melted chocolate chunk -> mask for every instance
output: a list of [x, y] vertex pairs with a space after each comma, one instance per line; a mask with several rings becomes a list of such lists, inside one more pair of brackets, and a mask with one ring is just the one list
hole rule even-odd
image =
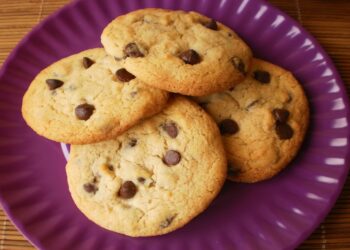
[[211, 19], [210, 22], [204, 24], [205, 27], [209, 29], [216, 30], [218, 30], [218, 27], [216, 21], [213, 19]]
[[83, 60], [83, 65], [85, 69], [87, 69], [96, 62], [93, 61], [93, 60], [87, 57], [84, 57]]
[[132, 147], [136, 146], [137, 142], [137, 139], [133, 138], [131, 138], [128, 143], [129, 146]]
[[93, 105], [87, 104], [80, 104], [82, 105], [78, 105], [75, 109], [75, 113], [76, 117], [80, 120], [88, 120], [94, 112], [95, 108]]
[[124, 52], [127, 57], [137, 58], [138, 57], [144, 57], [144, 55], [139, 49], [136, 43], [130, 43], [126, 45], [124, 49]]
[[63, 81], [56, 79], [48, 79], [47, 78], [46, 83], [51, 91], [52, 90], [59, 88], [60, 87], [65, 83]]
[[178, 129], [175, 123], [173, 122], [169, 122], [164, 124], [163, 125], [162, 127], [165, 132], [172, 138], [176, 138], [178, 134]]
[[201, 60], [201, 59], [198, 53], [194, 50], [190, 49], [190, 50], [185, 51], [181, 53], [179, 57], [187, 64], [194, 65], [194, 64], [198, 64]]
[[293, 129], [286, 123], [282, 123], [278, 122], [277, 121], [275, 129], [277, 134], [279, 138], [279, 139], [283, 140], [287, 140], [292, 138], [294, 133]]
[[83, 187], [86, 192], [95, 194], [96, 193], [98, 189], [96, 185], [92, 183], [87, 183], [83, 185]]
[[132, 198], [136, 193], [137, 192], [137, 188], [135, 184], [131, 181], [128, 181], [124, 182], [119, 190], [118, 195], [120, 197], [126, 199]]
[[238, 124], [233, 120], [231, 119], [223, 119], [219, 124], [219, 128], [222, 135], [232, 135], [238, 132], [239, 130]]
[[165, 219], [165, 220], [161, 222], [160, 226], [161, 228], [165, 228], [169, 226], [172, 222], [176, 216], [176, 215], [169, 217]]
[[118, 79], [119, 80], [123, 82], [128, 82], [136, 78], [135, 77], [135, 76], [126, 70], [127, 69], [122, 68], [116, 71], [116, 75]]
[[290, 113], [288, 110], [284, 109], [274, 109], [273, 112], [273, 114], [276, 120], [277, 121], [281, 123], [286, 123], [289, 117]]
[[172, 150], [168, 150], [163, 158], [163, 162], [166, 164], [171, 166], [172, 165], [177, 165], [181, 160], [181, 155], [178, 151]]

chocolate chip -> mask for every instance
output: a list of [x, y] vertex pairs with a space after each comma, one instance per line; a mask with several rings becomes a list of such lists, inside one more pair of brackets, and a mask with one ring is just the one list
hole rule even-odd
[[133, 138], [131, 138], [128, 143], [128, 144], [130, 147], [134, 147], [137, 143], [137, 139]]
[[288, 110], [284, 109], [274, 109], [273, 112], [272, 112], [276, 120], [277, 121], [281, 123], [286, 123], [288, 119], [290, 112]]
[[169, 226], [172, 222], [176, 216], [175, 214], [174, 216], [166, 218], [165, 220], [161, 222], [160, 226], [161, 228], [165, 228]]
[[179, 163], [181, 159], [181, 154], [178, 152], [174, 150], [168, 150], [163, 158], [163, 162], [168, 165], [175, 165]]
[[122, 68], [116, 71], [116, 75], [118, 79], [119, 80], [123, 82], [128, 82], [136, 78], [135, 77], [135, 76], [129, 72], [124, 68]]
[[96, 62], [93, 61], [93, 60], [87, 57], [84, 57], [83, 60], [83, 65], [85, 69], [87, 69]]
[[255, 79], [260, 82], [264, 84], [266, 84], [270, 82], [271, 78], [270, 73], [266, 71], [261, 70], [257, 70], [253, 72], [253, 75], [254, 79]]
[[193, 65], [198, 63], [202, 60], [201, 59], [198, 53], [194, 50], [190, 49], [190, 50], [185, 51], [181, 53], [179, 57], [187, 64]]
[[94, 112], [95, 108], [93, 105], [87, 104], [80, 104], [82, 105], [78, 105], [75, 109], [75, 113], [76, 117], [80, 120], [88, 120]]
[[163, 123], [162, 129], [163, 127], [163, 130], [167, 132], [168, 135], [172, 138], [176, 138], [178, 134], [178, 130], [176, 124], [173, 122], [169, 122], [164, 124]]
[[53, 90], [62, 86], [64, 83], [63, 81], [56, 79], [48, 79], [47, 78], [46, 83], [51, 91], [52, 90]]
[[275, 129], [278, 136], [280, 140], [286, 140], [292, 138], [292, 137], [294, 133], [293, 129], [286, 123], [282, 123], [278, 122], [277, 121]]
[[119, 190], [118, 195], [120, 197], [126, 199], [132, 198], [136, 193], [137, 192], [137, 188], [135, 184], [131, 181], [127, 181], [123, 183]]
[[111, 164], [107, 165], [108, 169], [111, 171], [115, 170], [114, 169], [113, 165], [109, 165]]
[[231, 135], [237, 133], [239, 130], [238, 124], [233, 120], [231, 119], [223, 119], [219, 124], [219, 128], [222, 135]]
[[232, 63], [235, 67], [240, 73], [244, 74], [246, 73], [245, 70], [245, 66], [243, 60], [240, 58], [235, 56], [231, 58], [231, 61]]
[[218, 30], [218, 27], [216, 21], [213, 19], [211, 19], [210, 22], [204, 24], [205, 27], [209, 29], [216, 30]]
[[141, 52], [136, 44], [137, 43], [130, 43], [126, 45], [124, 49], [124, 52], [127, 57], [131, 57], [135, 58], [140, 57], [144, 57], [144, 54]]
[[141, 177], [139, 177], [137, 178], [138, 182], [139, 182], [143, 184], [145, 182], [145, 178]]
[[83, 185], [83, 187], [86, 192], [95, 194], [97, 192], [98, 188], [96, 187], [97, 186], [91, 183], [87, 183]]

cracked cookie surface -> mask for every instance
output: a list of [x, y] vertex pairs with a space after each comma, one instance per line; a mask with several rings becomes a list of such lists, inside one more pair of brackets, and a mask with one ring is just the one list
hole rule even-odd
[[183, 226], [205, 209], [216, 196], [220, 190], [226, 178], [226, 157], [218, 129], [214, 121], [199, 106], [183, 97], [173, 97], [165, 109], [155, 116], [144, 121], [113, 140], [87, 145], [72, 145], [69, 161], [66, 168], [70, 192], [77, 206], [88, 218], [104, 228], [130, 236], [148, 236], [164, 234]]
[[105, 28], [101, 36], [101, 40], [107, 52], [122, 62], [126, 69], [149, 85], [172, 92], [196, 96], [204, 95], [228, 89], [244, 79], [246, 72], [249, 68], [251, 59], [251, 50], [236, 33], [224, 25], [198, 13], [194, 12], [175, 11], [160, 9], [142, 9], [118, 17]]
[[48, 67], [38, 74], [29, 87], [23, 99], [22, 112], [24, 118], [29, 126], [40, 135], [56, 141], [75, 144], [81, 144], [90, 143], [112, 138], [121, 133], [141, 120], [158, 112], [166, 105], [168, 94], [164, 91], [152, 88], [131, 76], [124, 70], [122, 66], [111, 57], [101, 47], [84, 51], [61, 60]]
[[231, 90], [195, 99], [216, 121], [220, 129], [228, 160], [228, 179], [235, 181], [251, 183], [271, 178], [278, 173], [293, 159], [302, 143], [309, 122], [309, 108], [303, 89], [291, 73], [277, 66], [258, 59], [254, 59], [251, 70], [247, 79]]

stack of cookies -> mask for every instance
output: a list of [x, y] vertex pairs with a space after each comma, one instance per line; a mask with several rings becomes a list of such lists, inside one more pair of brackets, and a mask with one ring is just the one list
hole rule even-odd
[[291, 73], [275, 65], [252, 57], [251, 50], [236, 33], [219, 22], [194, 12], [173, 11], [160, 9], [142, 9], [116, 18], [104, 30], [101, 36], [103, 47], [87, 50], [56, 62], [39, 73], [29, 87], [23, 99], [22, 112], [27, 124], [40, 135], [55, 141], [71, 144], [70, 156], [66, 168], [69, 188], [75, 204], [88, 218], [104, 228], [130, 236], [149, 236], [165, 234], [183, 226], [204, 210], [218, 194], [226, 178], [232, 181], [251, 183], [268, 179], [280, 172], [295, 156], [303, 140], [308, 123], [308, 104], [302, 88]]

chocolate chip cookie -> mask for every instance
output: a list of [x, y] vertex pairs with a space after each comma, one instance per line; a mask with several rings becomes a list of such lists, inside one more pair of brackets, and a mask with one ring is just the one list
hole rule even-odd
[[234, 181], [251, 183], [271, 178], [282, 170], [295, 156], [303, 140], [308, 125], [309, 115], [308, 103], [302, 88], [291, 73], [277, 66], [254, 58], [252, 68], [246, 80], [231, 90], [195, 99], [213, 116], [218, 124], [228, 157], [228, 178]]
[[137, 125], [113, 140], [87, 145], [72, 145], [70, 157], [66, 168], [70, 192], [76, 205], [90, 220], [107, 229], [130, 236], [148, 236], [164, 234], [183, 226], [205, 209], [218, 193], [226, 179], [226, 158], [219, 131], [214, 121], [199, 106], [183, 97], [175, 97], [162, 112]]
[[109, 24], [104, 30], [101, 37], [102, 42], [107, 52], [122, 62], [123, 66], [134, 75], [149, 85], [172, 92], [195, 96], [205, 95], [216, 92], [226, 90], [243, 80], [250, 65], [251, 57], [251, 50], [237, 34], [229, 28], [214, 20], [195, 12], [174, 11], [161, 9], [142, 9], [118, 17]]
[[164, 91], [150, 87], [144, 84], [112, 58], [101, 48], [95, 48], [67, 57], [51, 65], [38, 74], [31, 84], [23, 99], [22, 112], [24, 118], [29, 126], [40, 135], [56, 141], [75, 144], [81, 144], [90, 143], [112, 138], [121, 133], [141, 120], [158, 112], [166, 105], [168, 94]]

